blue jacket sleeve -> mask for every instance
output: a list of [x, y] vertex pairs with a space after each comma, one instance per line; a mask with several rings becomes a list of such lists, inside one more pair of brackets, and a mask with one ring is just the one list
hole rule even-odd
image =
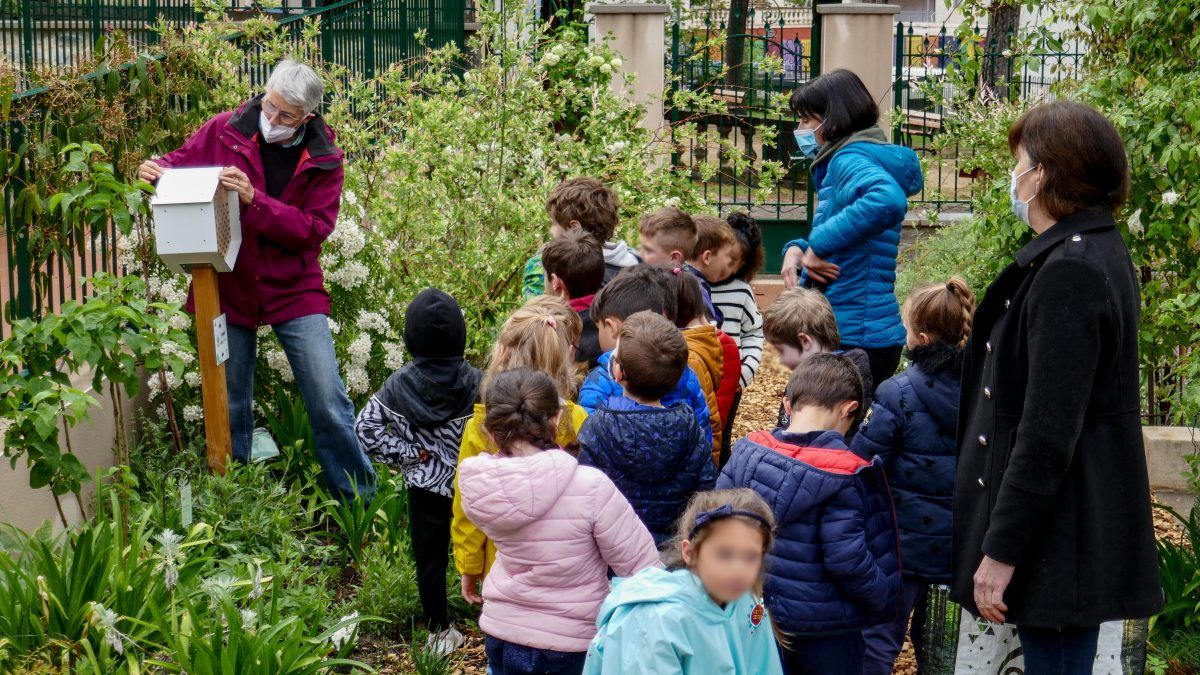
[[693, 445], [692, 454], [700, 465], [698, 489], [702, 491], [712, 490], [715, 486], [717, 481], [717, 475], [712, 453], [712, 444], [710, 440], [706, 442], [701, 434], [696, 434]]
[[599, 459], [598, 442], [595, 426], [603, 415], [589, 415], [580, 428], [576, 439], [580, 447], [579, 454], [577, 460], [580, 465], [598, 467], [597, 463]]
[[862, 499], [855, 486], [846, 485], [827, 502], [819, 524], [819, 532], [824, 568], [845, 593], [870, 612], [881, 611], [889, 599], [888, 579], [878, 565], [867, 544]]
[[744, 439], [736, 442], [732, 445], [730, 456], [717, 479], [716, 489], [730, 489], [742, 487], [748, 487], [743, 483], [744, 453], [743, 448]]
[[689, 366], [684, 371], [686, 393], [688, 397], [686, 402], [692, 409], [703, 434], [711, 448], [713, 431], [711, 427], [709, 408], [702, 388], [697, 377]]
[[884, 382], [876, 392], [876, 397], [869, 414], [852, 440], [851, 450], [861, 457], [869, 460], [874, 456], [880, 456], [885, 463], [889, 462], [893, 453], [901, 449], [903, 413], [900, 405], [901, 397], [901, 388], [894, 377]]
[[853, 248], [902, 221], [907, 210], [907, 197], [896, 181], [878, 162], [848, 147], [831, 158], [827, 181], [831, 181], [839, 202], [846, 205], [812, 230], [808, 242], [816, 256], [823, 258]]
[[620, 388], [604, 368], [599, 366], [592, 369], [581, 388], [578, 400], [578, 404], [586, 410], [589, 415], [595, 413], [596, 409], [611, 397], [620, 394]]

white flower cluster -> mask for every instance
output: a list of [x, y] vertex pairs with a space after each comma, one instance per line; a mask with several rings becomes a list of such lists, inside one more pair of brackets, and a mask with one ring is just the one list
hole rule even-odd
[[294, 376], [290, 363], [287, 358], [286, 353], [281, 349], [269, 349], [265, 354], [265, 358], [269, 367], [278, 372], [285, 382], [294, 382]]
[[183, 408], [182, 415], [185, 420], [191, 422], [199, 422], [203, 417], [203, 410], [201, 406], [197, 405], [188, 405]]
[[[331, 634], [330, 640], [334, 648], [339, 651], [350, 642], [355, 633], [357, 627], [357, 623], [353, 623], [342, 627]], [[358, 618], [359, 613], [356, 611], [340, 618], [338, 623]]]
[[340, 217], [337, 222], [333, 231], [327, 241], [345, 258], [352, 258], [363, 250], [366, 245], [366, 236], [365, 232], [359, 223], [353, 221], [347, 217]]
[[387, 333], [390, 327], [389, 323], [383, 315], [377, 312], [364, 310], [360, 313], [356, 323], [357, 327], [364, 330], [371, 330], [381, 334]]
[[393, 342], [383, 342], [384, 353], [384, 366], [391, 370], [396, 370], [403, 366], [404, 362], [404, 350], [403, 345]]
[[164, 531], [155, 537], [160, 546], [158, 553], [159, 562], [155, 565], [155, 570], [164, 573], [164, 582], [168, 590], [172, 590], [178, 581], [178, 567], [184, 561], [186, 557], [180, 545], [183, 540], [182, 536], [168, 529]]
[[370, 334], [364, 332], [352, 341], [347, 349], [350, 361], [345, 370], [345, 383], [349, 393], [370, 393], [370, 380], [366, 368], [370, 358], [373, 344]]
[[163, 302], [182, 305], [187, 301], [187, 290], [186, 277], [173, 275], [168, 277], [157, 277], [151, 276], [148, 281], [148, 291], [151, 297]]
[[352, 290], [365, 282], [369, 275], [369, 270], [366, 265], [356, 260], [348, 260], [339, 265], [334, 266], [325, 272], [326, 280], [347, 290]]

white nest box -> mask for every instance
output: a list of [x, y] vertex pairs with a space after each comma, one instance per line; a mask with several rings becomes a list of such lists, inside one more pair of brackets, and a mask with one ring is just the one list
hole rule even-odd
[[203, 265], [212, 267], [218, 272], [232, 271], [242, 241], [238, 194], [219, 185], [220, 167], [167, 169], [160, 177], [151, 204], [154, 219], [157, 254], [169, 268], [178, 273], [188, 273], [192, 267]]

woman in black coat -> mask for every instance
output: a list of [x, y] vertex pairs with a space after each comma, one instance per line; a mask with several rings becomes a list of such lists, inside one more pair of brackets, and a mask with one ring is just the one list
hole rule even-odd
[[1013, 211], [1038, 234], [992, 284], [974, 316], [975, 330], [966, 349], [960, 408], [954, 511], [953, 599], [988, 621], [1016, 623], [1029, 675], [1091, 673], [1101, 622], [1152, 616], [1162, 608], [1146, 463], [1141, 432], [1138, 359], [1139, 288], [1130, 254], [1114, 223], [1114, 212], [1129, 194], [1128, 161], [1119, 136], [1110, 122], [1091, 107], [1061, 101], [1031, 109], [1010, 129], [1009, 145], [1018, 162], [1012, 177]]

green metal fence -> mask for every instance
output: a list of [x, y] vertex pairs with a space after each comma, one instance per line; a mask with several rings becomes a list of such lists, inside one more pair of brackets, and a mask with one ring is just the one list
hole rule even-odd
[[[957, 94], [952, 78], [946, 77], [947, 70], [961, 55], [964, 47], [944, 26], [936, 34], [916, 33], [912, 24], [897, 23], [895, 35], [894, 123], [893, 136], [895, 142], [909, 147], [921, 154], [926, 168], [926, 183], [923, 192], [910, 200], [912, 208], [965, 211], [969, 207], [978, 176], [961, 168], [973, 150], [955, 144], [948, 147], [938, 141], [948, 114], [941, 102]], [[1040, 50], [1017, 56], [1010, 50], [981, 53], [981, 64], [998, 70], [1002, 85], [1000, 89], [1005, 98], [1047, 100], [1055, 97], [1059, 84], [1077, 78], [1083, 55], [1076, 50], [1060, 51]], [[1013, 44], [1012, 35], [997, 44]], [[977, 26], [973, 33], [982, 34]]]
[[[420, 55], [427, 45], [462, 44], [464, 33], [464, 0], [343, 0], [280, 18], [289, 38], [299, 43], [305, 18], [321, 19], [320, 54], [306, 54], [301, 57], [344, 65], [352, 72], [369, 76], [393, 64], [408, 61]], [[5, 186], [0, 211], [4, 223], [0, 233], [0, 340], [6, 336], [11, 321], [54, 311], [66, 301], [84, 299], [87, 290], [81, 286], [83, 279], [102, 271], [120, 273], [116, 248], [116, 228], [110, 223], [79, 235], [75, 249], [69, 255], [52, 257], [43, 265], [35, 266], [29, 249], [30, 223], [17, 196], [33, 179], [22, 162], [14, 179]], [[0, 129], [0, 146], [14, 151], [27, 141], [34, 142], [46, 130], [13, 122]], [[269, 74], [269, 66], [259, 66], [255, 47], [240, 34], [229, 37], [245, 47], [243, 71], [255, 86], [262, 86]], [[83, 76], [95, 80], [99, 89], [116, 77], [116, 85], [128, 85], [127, 66], [119, 70]], [[46, 89], [35, 88], [11, 96], [23, 105], [48, 105]], [[70, 3], [25, 1], [23, 5], [88, 5], [87, 1]], [[188, 4], [192, 0], [159, 0], [158, 6]], [[181, 97], [173, 103], [181, 110], [187, 109], [188, 101]], [[115, 0], [102, 0], [112, 7], [119, 5]], [[75, 59], [86, 52], [67, 52]], [[418, 41], [418, 33], [425, 33], [425, 43]], [[152, 46], [153, 37], [140, 42]], [[141, 40], [136, 32], [130, 38]]]
[[[782, 262], [779, 252], [785, 242], [807, 232], [813, 200], [808, 171], [808, 161], [799, 156], [793, 135], [797, 120], [786, 105], [780, 112], [770, 99], [788, 95], [800, 84], [813, 78], [818, 69], [819, 31], [812, 24], [810, 13], [751, 10], [743, 18], [725, 11], [674, 17], [670, 57], [673, 87], [701, 91], [726, 104], [722, 112], [669, 109], [670, 125], [696, 124], [699, 137], [672, 155], [672, 165], [689, 172], [707, 200], [723, 214], [735, 210], [748, 211], [758, 219], [763, 231], [767, 254], [766, 271], [777, 272]], [[787, 172], [766, 202], [755, 198], [757, 167], [765, 160], [781, 161]], [[752, 163], [750, 171], [738, 172], [718, 140], [728, 141]], [[715, 157], [718, 170], [709, 177], [702, 169]], [[766, 59], [782, 61], [782, 70], [764, 67]]]

